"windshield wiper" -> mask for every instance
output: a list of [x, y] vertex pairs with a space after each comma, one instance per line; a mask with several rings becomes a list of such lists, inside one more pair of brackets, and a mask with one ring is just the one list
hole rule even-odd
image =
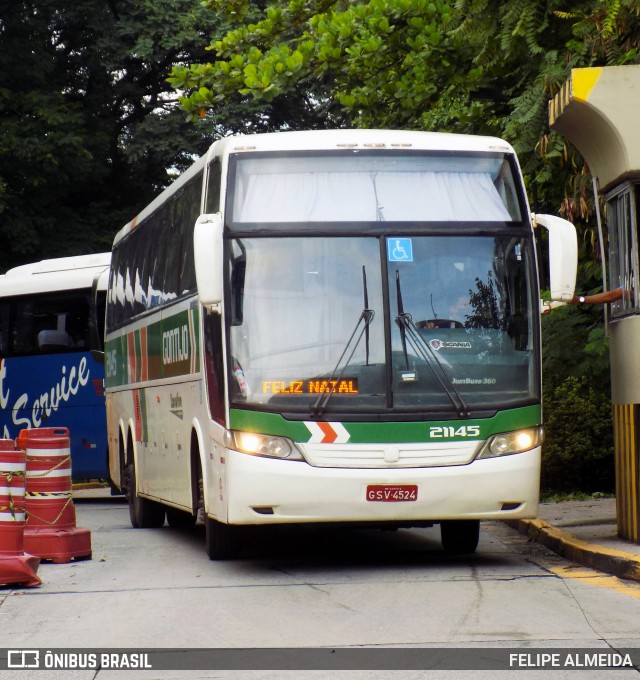
[[370, 334], [369, 327], [374, 315], [373, 311], [369, 309], [368, 291], [365, 266], [363, 264], [362, 271], [364, 305], [362, 314], [370, 314], [368, 321], [365, 318], [365, 365], [369, 366], [369, 358]]
[[371, 177], [376, 205], [376, 221], [381, 222], [386, 220], [383, 213], [384, 209], [384, 206], [380, 204], [376, 182], [377, 173], [373, 172], [374, 173], [370, 173], [370, 177]]
[[[375, 315], [374, 310], [368, 308], [368, 295], [365, 266], [362, 267], [363, 281], [364, 306], [353, 331], [346, 344], [335, 366], [327, 379], [325, 387], [316, 400], [311, 406], [310, 410], [311, 416], [316, 418], [322, 415], [326, 409], [328, 402], [334, 393], [361, 340], [364, 334], [366, 338], [366, 365], [369, 365], [369, 327]], [[343, 364], [343, 359], [352, 345], [351, 351]]]
[[454, 407], [461, 418], [468, 417], [469, 409], [463, 398], [457, 390], [433, 348], [426, 342], [415, 325], [410, 314], [404, 311], [402, 297], [399, 271], [396, 269], [396, 288], [398, 315], [395, 320], [399, 327], [406, 368], [409, 369], [407, 346], [407, 340], [411, 347], [425, 362], [430, 368]]
[[400, 331], [403, 353], [405, 361], [405, 368], [409, 370], [409, 364], [407, 346], [407, 334], [405, 324], [400, 321], [407, 316], [404, 311], [401, 289], [399, 271], [396, 269], [396, 292], [398, 315], [395, 322], [398, 324]]

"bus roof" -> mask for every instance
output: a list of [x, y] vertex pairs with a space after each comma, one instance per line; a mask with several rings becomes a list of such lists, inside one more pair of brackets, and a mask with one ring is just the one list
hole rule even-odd
[[338, 130], [296, 131], [231, 136], [222, 139], [211, 145], [208, 156], [245, 151], [327, 150], [356, 148], [369, 149], [399, 149], [478, 152], [487, 151], [513, 152], [512, 146], [500, 138], [435, 132], [403, 130], [357, 129], [342, 129]]
[[111, 252], [49, 259], [18, 266], [7, 271], [5, 275], [0, 276], [0, 298], [17, 295], [24, 295], [43, 292], [89, 288], [97, 275], [109, 268], [111, 257]]

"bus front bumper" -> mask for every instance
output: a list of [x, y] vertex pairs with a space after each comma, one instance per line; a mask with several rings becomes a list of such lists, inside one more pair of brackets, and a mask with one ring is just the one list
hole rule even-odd
[[304, 462], [286, 461], [248, 455], [231, 450], [226, 451], [222, 485], [226, 498], [227, 517], [221, 519], [231, 524], [271, 524], [336, 522], [391, 523], [395, 522], [407, 524], [452, 519], [498, 520], [536, 518], [538, 509], [541, 451], [539, 447], [526, 452], [498, 458], [475, 461], [466, 465], [438, 467], [367, 469], [313, 467]]

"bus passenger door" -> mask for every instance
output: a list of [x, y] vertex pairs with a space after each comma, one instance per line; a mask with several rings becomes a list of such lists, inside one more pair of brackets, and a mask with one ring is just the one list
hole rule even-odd
[[225, 417], [226, 410], [225, 401], [224, 359], [222, 319], [220, 314], [201, 308], [203, 315], [203, 353], [206, 390], [206, 399], [208, 407], [207, 419], [209, 423], [208, 431], [203, 443], [206, 450], [200, 452], [205, 462], [204, 490], [207, 502], [206, 507], [207, 511], [219, 519], [226, 519], [226, 487], [224, 455]]

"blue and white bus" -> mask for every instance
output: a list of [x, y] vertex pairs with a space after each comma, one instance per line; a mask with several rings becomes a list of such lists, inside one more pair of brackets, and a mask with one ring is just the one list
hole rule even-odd
[[105, 290], [110, 261], [110, 252], [88, 255], [50, 259], [13, 268], [0, 278], [0, 433], [3, 438], [15, 438], [21, 429], [45, 427], [67, 427], [70, 433], [73, 479], [107, 479], [107, 450], [103, 362], [93, 358], [91, 351], [100, 348], [104, 327], [97, 328], [94, 320], [104, 320]]

